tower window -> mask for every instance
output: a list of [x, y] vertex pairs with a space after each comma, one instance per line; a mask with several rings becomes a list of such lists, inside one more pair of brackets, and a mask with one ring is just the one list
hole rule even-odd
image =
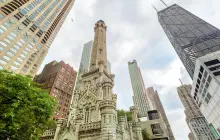
[[103, 50], [101, 48], [100, 50], [99, 48], [99, 52], [101, 55]]

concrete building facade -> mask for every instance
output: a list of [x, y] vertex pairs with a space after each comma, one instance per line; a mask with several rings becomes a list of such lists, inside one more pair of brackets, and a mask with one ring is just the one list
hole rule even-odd
[[35, 76], [34, 81], [38, 83], [44, 84], [44, 88], [48, 90], [49, 90], [49, 94], [57, 99], [58, 105], [57, 110], [54, 112], [53, 119], [62, 118], [66, 118], [69, 112], [69, 110], [73, 93], [77, 72], [70, 66], [62, 61], [60, 62], [53, 61], [47, 64], [46, 64], [41, 74]]
[[163, 29], [178, 55], [189, 74], [191, 78], [193, 78], [196, 60], [198, 58], [207, 54], [220, 50], [220, 43], [219, 39], [220, 35], [220, 30], [205, 21], [191, 13], [185, 9], [176, 4], [174, 4], [158, 12], [158, 19]]
[[199, 109], [199, 108], [191, 95], [191, 91], [192, 87], [191, 85], [183, 85], [179, 87], [178, 86], [177, 90], [179, 97], [182, 102], [185, 109], [186, 121], [188, 125], [195, 140], [216, 140], [216, 139], [212, 131], [211, 130], [207, 121]]
[[107, 27], [104, 22], [105, 21], [100, 20], [95, 24], [95, 33], [94, 42], [92, 50], [91, 60], [90, 67], [89, 71], [84, 73], [81, 77], [82, 83], [78, 89], [74, 91], [74, 96], [73, 101], [71, 105], [70, 112], [67, 120], [59, 119], [57, 121], [57, 126], [55, 129], [47, 130], [40, 139], [43, 140], [53, 139], [56, 140], [143, 140], [141, 130], [141, 122], [139, 122], [137, 115], [137, 111], [136, 107], [131, 107], [130, 110], [132, 113], [132, 121], [127, 123], [127, 118], [124, 116], [117, 117], [116, 105], [117, 99], [117, 95], [113, 93], [114, 81], [114, 75], [108, 72], [106, 44], [106, 31]]
[[157, 110], [150, 110], [149, 112], [148, 110], [147, 116], [148, 120], [147, 121], [143, 121], [142, 124], [142, 130], [146, 130], [148, 134], [150, 139], [153, 140], [172, 140], [170, 139], [169, 139], [167, 134], [165, 126], [160, 114]]
[[220, 65], [220, 51], [214, 53], [206, 55], [197, 59], [196, 64], [194, 76], [192, 89], [191, 94], [199, 107], [203, 115], [204, 115], [213, 131], [213, 132], [219, 139], [220, 131], [220, 104], [219, 106], [220, 98], [220, 73], [219, 69]]
[[66, 17], [73, 5], [75, 0], [13, 0], [9, 0], [0, 3], [0, 69], [4, 69], [8, 70], [13, 71], [20, 74], [27, 75], [34, 77], [42, 62], [47, 54], [50, 47], [52, 43], [64, 21]]
[[158, 93], [159, 92], [155, 91], [153, 87], [150, 87], [146, 89], [146, 93], [149, 99], [149, 102], [151, 110], [155, 109], [156, 110], [157, 110], [161, 117], [161, 119], [162, 119], [165, 126], [165, 129], [164, 129], [166, 132], [169, 139], [170, 140], [175, 140], [175, 138], [172, 131], [171, 127], [169, 123], [169, 121], [166, 114], [163, 106]]
[[129, 73], [130, 75], [131, 83], [133, 91], [133, 99], [134, 105], [138, 107], [139, 116], [142, 117], [146, 117], [147, 115], [148, 110], [150, 109], [149, 106], [147, 95], [146, 93], [145, 95], [145, 87], [143, 79], [141, 73], [140, 69], [137, 64], [136, 60], [133, 60], [133, 62], [128, 62]]

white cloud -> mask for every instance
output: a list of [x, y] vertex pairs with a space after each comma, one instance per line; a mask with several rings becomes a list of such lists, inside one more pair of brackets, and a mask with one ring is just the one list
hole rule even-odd
[[[78, 67], [84, 43], [93, 40], [94, 31], [93, 28], [96, 21], [103, 19], [107, 25], [107, 40], [108, 58], [112, 65], [112, 72], [116, 75], [115, 80], [115, 85], [114, 90], [118, 96], [118, 107], [121, 108], [127, 109], [133, 104], [132, 99], [132, 94], [133, 96], [128, 69], [127, 62], [136, 59], [142, 71], [146, 86], [154, 86], [158, 91], [165, 108], [176, 138], [176, 140], [184, 140], [188, 139], [188, 128], [185, 122], [185, 116], [183, 112], [183, 107], [176, 93], [176, 86], [180, 85], [179, 78], [181, 78], [184, 83], [191, 83], [187, 73], [183, 67], [174, 50], [158, 22], [157, 15], [151, 4], [152, 4], [161, 10], [164, 6], [160, 1], [150, 0], [76, 0], [75, 4], [69, 14], [65, 22], [52, 45], [46, 58], [41, 68], [47, 63], [54, 60], [63, 60], [76, 68]], [[167, 4], [171, 4], [175, 1], [178, 4], [216, 26], [220, 28], [220, 7], [219, 9], [220, 1], [218, 0], [164, 0]]]

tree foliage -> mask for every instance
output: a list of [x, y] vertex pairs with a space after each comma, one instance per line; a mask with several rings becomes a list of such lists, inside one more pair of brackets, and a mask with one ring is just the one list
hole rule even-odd
[[33, 140], [38, 139], [39, 135], [41, 135], [49, 125], [53, 125], [54, 123], [50, 118], [53, 113], [56, 106], [56, 100], [49, 96], [48, 92], [40, 88], [39, 84], [35, 83], [28, 77], [23, 76], [9, 72], [4, 70], [0, 70], [0, 139], [4, 140], [8, 139], [13, 140]]
[[146, 129], [142, 129], [142, 134], [143, 140], [151, 140], [149, 138], [149, 134], [148, 134]]
[[132, 112], [123, 110], [121, 109], [122, 110], [117, 110], [117, 115], [119, 119], [119, 116], [125, 116], [126, 115], [127, 116], [127, 120], [130, 121], [132, 120]]

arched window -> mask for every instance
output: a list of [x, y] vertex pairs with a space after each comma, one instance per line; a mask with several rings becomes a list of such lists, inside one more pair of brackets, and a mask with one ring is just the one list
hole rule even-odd
[[87, 108], [85, 114], [85, 123], [88, 123], [89, 121], [89, 108]]

